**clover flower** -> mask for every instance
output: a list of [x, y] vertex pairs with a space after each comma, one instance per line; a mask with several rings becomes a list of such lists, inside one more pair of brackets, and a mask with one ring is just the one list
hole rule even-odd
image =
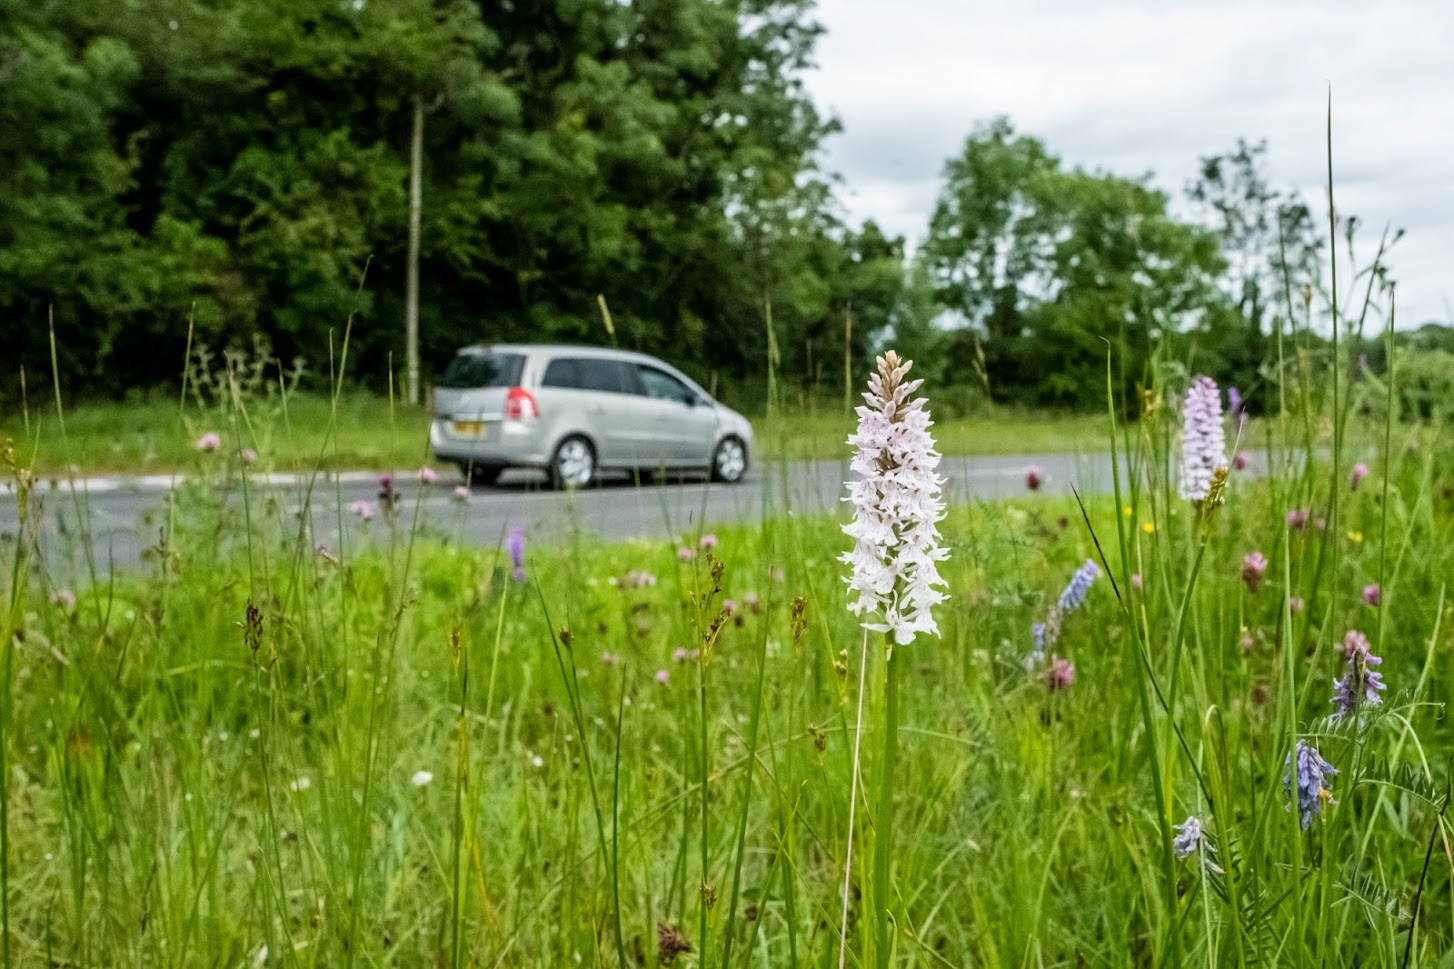
[[367, 522], [373, 518], [375, 514], [374, 504], [366, 500], [360, 499], [350, 503], [349, 510], [363, 521]]
[[1233, 468], [1238, 471], [1245, 470], [1249, 462], [1249, 455], [1244, 451], [1238, 451], [1233, 460]]
[[1375, 583], [1364, 587], [1361, 596], [1363, 602], [1368, 605], [1376, 607], [1381, 604], [1381, 589], [1379, 584]]
[[696, 556], [696, 552], [691, 547], [683, 546], [677, 549], [676, 555], [678, 560], [685, 563], [694, 560]]
[[938, 571], [938, 563], [948, 557], [948, 550], [940, 547], [937, 523], [943, 518], [942, 479], [936, 472], [940, 457], [928, 428], [932, 424], [923, 398], [909, 398], [923, 381], [903, 381], [912, 364], [890, 350], [877, 360], [877, 371], [870, 379], [864, 406], [857, 407], [858, 427], [846, 442], [857, 449], [850, 466], [860, 477], [848, 486], [854, 519], [842, 528], [855, 546], [839, 559], [852, 567], [846, 582], [855, 598], [848, 606], [868, 630], [888, 633], [898, 645], [910, 644], [918, 633], [938, 634], [931, 609], [947, 597], [937, 587], [945, 584]]
[[1030, 465], [1025, 470], [1025, 480], [1026, 488], [1030, 491], [1035, 492], [1039, 491], [1043, 481], [1040, 469], [1034, 465]]
[[1370, 644], [1366, 636], [1357, 629], [1346, 632], [1343, 642], [1338, 647], [1341, 654], [1346, 658], [1351, 657], [1355, 651], [1361, 648], [1365, 652], [1370, 648]]
[[195, 445], [196, 449], [204, 453], [211, 453], [216, 451], [220, 447], [221, 441], [220, 435], [214, 431], [209, 431], [200, 436]]
[[1369, 669], [1382, 663], [1381, 657], [1372, 655], [1367, 638], [1351, 630], [1345, 640], [1346, 667], [1344, 677], [1334, 680], [1335, 693], [1330, 699], [1336, 706], [1333, 716], [1342, 719], [1354, 715], [1362, 704], [1378, 705], [1382, 702], [1378, 692], [1385, 689], [1381, 674]]
[[1183, 448], [1180, 493], [1183, 499], [1200, 502], [1206, 499], [1210, 491], [1214, 472], [1227, 466], [1220, 393], [1216, 384], [1211, 378], [1202, 376], [1193, 381], [1186, 394], [1183, 424]]
[[699, 545], [702, 550], [711, 550], [716, 548], [719, 543], [718, 537], [712, 533], [706, 533], [701, 536], [699, 540]]
[[506, 549], [512, 564], [512, 577], [518, 582], [523, 582], [527, 578], [524, 563], [525, 545], [526, 541], [524, 529], [516, 525], [509, 530], [506, 541]]
[[1321, 757], [1317, 749], [1304, 741], [1298, 740], [1294, 752], [1287, 756], [1285, 763], [1288, 770], [1283, 779], [1284, 787], [1290, 799], [1287, 809], [1292, 809], [1293, 784], [1296, 777], [1296, 800], [1302, 828], [1306, 830], [1310, 827], [1314, 816], [1321, 815], [1325, 803], [1334, 803], [1331, 790], [1325, 782], [1327, 778], [1338, 774], [1337, 770]]
[[438, 475], [430, 466], [424, 465], [418, 470], [417, 474], [419, 482], [424, 485], [430, 485], [436, 482]]
[[1295, 530], [1301, 530], [1306, 528], [1309, 521], [1309, 512], [1304, 509], [1299, 508], [1289, 510], [1286, 514], [1286, 522], [1289, 527]]
[[433, 774], [427, 770], [420, 770], [411, 776], [411, 783], [417, 787], [422, 787], [427, 785], [433, 781]]
[[240, 452], [241, 461], [245, 464], [252, 464], [256, 462], [258, 457], [256, 451], [251, 448], [243, 447]]
[[462, 503], [466, 503], [469, 501], [471, 494], [469, 487], [465, 485], [459, 485], [454, 488], [453, 496], [455, 500]]
[[1350, 491], [1356, 492], [1362, 480], [1368, 476], [1370, 472], [1369, 468], [1365, 463], [1359, 462], [1354, 465], [1352, 472], [1350, 483]]
[[385, 512], [391, 512], [399, 500], [399, 496], [393, 485], [393, 477], [389, 474], [381, 474], [378, 479], [379, 486], [378, 497], [379, 507]]
[[1268, 569], [1268, 562], [1261, 552], [1255, 551], [1245, 556], [1242, 563], [1241, 576], [1249, 591], [1253, 593], [1257, 592]]
[[1050, 692], [1062, 692], [1069, 689], [1073, 683], [1075, 671], [1074, 664], [1062, 657], [1054, 656], [1045, 675], [1046, 685]]
[[49, 597], [49, 602], [64, 612], [68, 613], [74, 610], [77, 601], [74, 593], [69, 587], [63, 587], [54, 590]]
[[670, 673], [665, 669], [660, 669], [655, 675], [656, 682], [662, 685], [668, 685], [670, 678]]

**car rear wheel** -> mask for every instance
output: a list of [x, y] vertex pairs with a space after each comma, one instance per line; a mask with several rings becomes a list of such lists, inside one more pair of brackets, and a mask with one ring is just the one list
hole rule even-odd
[[746, 447], [740, 439], [733, 437], [726, 437], [719, 443], [714, 453], [711, 474], [713, 480], [726, 483], [735, 483], [741, 480], [748, 468], [748, 455]]
[[582, 436], [574, 435], [563, 440], [557, 447], [552, 458], [549, 471], [553, 485], [558, 489], [580, 489], [588, 486], [594, 481], [596, 474], [596, 455], [590, 442]]

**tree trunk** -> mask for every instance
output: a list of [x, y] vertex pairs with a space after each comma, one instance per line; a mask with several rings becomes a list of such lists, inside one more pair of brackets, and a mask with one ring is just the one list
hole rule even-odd
[[410, 155], [410, 193], [406, 282], [406, 397], [409, 404], [418, 404], [420, 398], [418, 320], [420, 231], [422, 204], [422, 149], [424, 122], [424, 108], [421, 100], [416, 98], [414, 104], [413, 126]]

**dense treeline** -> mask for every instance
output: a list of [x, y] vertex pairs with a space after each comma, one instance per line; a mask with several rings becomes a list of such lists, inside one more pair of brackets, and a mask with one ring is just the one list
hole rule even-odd
[[622, 342], [730, 373], [766, 369], [765, 310], [770, 301], [786, 367], [803, 367], [810, 340], [841, 345], [843, 309], [861, 318], [859, 339], [885, 324], [901, 280], [902, 244], [869, 225], [850, 229], [835, 216], [829, 177], [817, 169], [820, 141], [833, 127], [804, 94], [799, 81], [818, 33], [806, 0], [561, 0], [525, 3], [437, 0], [4, 0], [0, 46], [0, 303], [6, 343], [31, 370], [49, 373], [46, 309], [54, 305], [60, 369], [70, 386], [97, 394], [174, 378], [181, 368], [189, 318], [204, 342], [242, 342], [261, 331], [284, 360], [300, 354], [315, 371], [327, 365], [328, 339], [354, 314], [351, 365], [380, 383], [390, 356], [401, 362], [409, 148], [415, 103], [425, 110], [421, 331], [426, 366], [438, 363], [462, 341], [481, 339], [604, 340], [596, 296], [605, 296]]
[[379, 388], [403, 366], [410, 146], [416, 116], [424, 119], [420, 329], [426, 378], [461, 343], [478, 340], [606, 341], [598, 296], [606, 299], [620, 344], [666, 355], [705, 380], [761, 380], [773, 363], [791, 388], [841, 388], [846, 316], [853, 316], [850, 352], [858, 363], [889, 333], [939, 383], [961, 387], [960, 399], [1084, 408], [1103, 399], [1105, 341], [1117, 349], [1129, 396], [1143, 380], [1153, 346], [1243, 387], [1262, 380], [1275, 319], [1293, 309], [1288, 293], [1317, 289], [1320, 245], [1308, 206], [1267, 186], [1260, 144], [1204, 159], [1186, 194], [1202, 217], [1188, 223], [1148, 180], [1065, 166], [1044, 144], [1000, 119], [977, 127], [945, 168], [943, 188], [921, 247], [906, 263], [904, 240], [844, 220], [820, 147], [837, 126], [808, 99], [801, 82], [819, 35], [810, 0], [294, 0], [0, 0], [0, 328], [7, 374], [0, 395], [14, 395], [13, 360], [43, 385], [51, 369], [47, 317], [54, 311], [58, 372], [73, 396], [104, 396], [176, 380], [189, 336], [212, 348], [266, 341], [280, 359], [325, 371], [351, 317], [348, 369]]

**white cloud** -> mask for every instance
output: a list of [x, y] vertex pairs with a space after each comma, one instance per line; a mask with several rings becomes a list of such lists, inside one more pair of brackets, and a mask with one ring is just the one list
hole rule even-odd
[[1017, 4], [966, 4], [937, 0], [821, 0], [818, 16], [828, 30], [818, 45], [819, 66], [807, 81], [820, 105], [841, 117], [846, 130], [829, 142], [827, 165], [846, 176], [845, 201], [854, 219], [872, 218], [916, 244], [925, 231], [944, 164], [976, 124], [1003, 113], [1022, 131], [1041, 137], [1067, 164], [1133, 175], [1154, 171], [1157, 185], [1176, 196], [1195, 171], [1198, 157], [1230, 149], [1239, 137], [1269, 141], [1269, 169], [1276, 186], [1300, 189], [1319, 217], [1325, 217], [1327, 97], [1332, 89], [1335, 189], [1339, 209], [1357, 214], [1370, 229], [1361, 249], [1370, 255], [1385, 222], [1408, 230], [1392, 257], [1403, 325], [1448, 318], [1454, 233], [1454, 70], [1446, 39], [1454, 35], [1454, 7], [1418, 0], [1253, 3], [1249, 0], [1026, 0]]

